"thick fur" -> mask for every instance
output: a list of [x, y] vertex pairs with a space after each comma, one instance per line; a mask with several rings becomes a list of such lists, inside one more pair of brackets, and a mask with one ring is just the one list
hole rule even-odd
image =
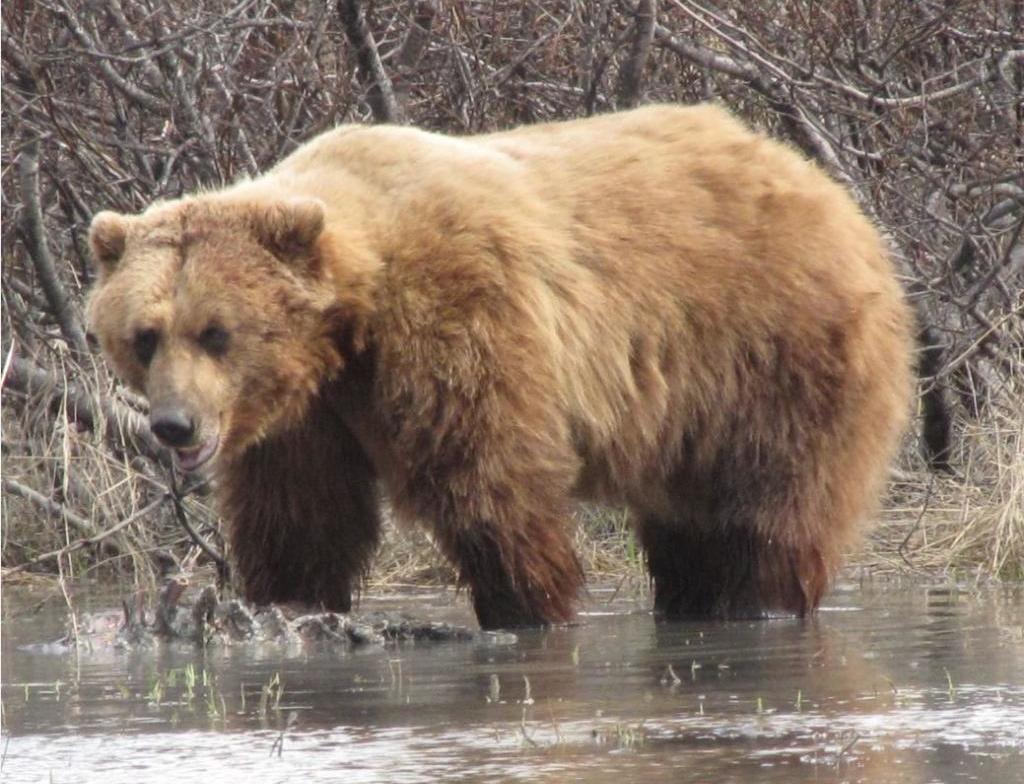
[[[196, 414], [202, 433], [220, 433], [216, 464], [234, 555], [249, 595], [261, 601], [305, 599], [343, 610], [377, 539], [376, 478], [400, 517], [428, 525], [470, 589], [483, 627], [559, 622], [570, 618], [583, 578], [566, 526], [573, 500], [582, 498], [632, 507], [655, 585], [656, 608], [668, 615], [735, 617], [812, 612], [876, 500], [909, 408], [912, 391], [912, 322], [879, 235], [841, 188], [794, 151], [750, 131], [719, 108], [656, 106], [616, 115], [458, 139], [397, 127], [344, 127], [315, 138], [264, 176], [223, 190], [156, 205], [139, 217], [98, 215], [92, 237], [103, 275], [90, 306], [93, 329], [123, 376], [154, 399], [169, 393]], [[209, 358], [193, 345], [206, 308], [230, 323], [233, 342], [223, 357]], [[163, 340], [148, 369], [131, 356], [130, 335], [142, 324], [156, 324]]]

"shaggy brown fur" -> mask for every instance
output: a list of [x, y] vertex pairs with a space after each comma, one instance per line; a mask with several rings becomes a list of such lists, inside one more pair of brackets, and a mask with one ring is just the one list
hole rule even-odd
[[745, 128], [717, 107], [655, 108], [459, 140], [397, 127], [343, 127], [310, 141], [266, 175], [222, 190], [155, 205], [140, 216], [97, 215], [91, 237], [102, 275], [89, 307], [92, 327], [121, 376], [148, 395], [183, 466], [216, 465], [234, 555], [248, 594], [258, 601], [300, 599], [343, 610], [378, 537], [377, 480], [400, 517], [426, 523], [469, 587], [483, 627], [564, 621], [584, 580], [565, 527], [574, 497], [631, 506], [654, 580], [657, 609], [669, 615], [753, 616], [775, 611], [812, 612], [877, 496], [912, 396], [910, 320], [880, 237], [842, 189], [793, 151]]

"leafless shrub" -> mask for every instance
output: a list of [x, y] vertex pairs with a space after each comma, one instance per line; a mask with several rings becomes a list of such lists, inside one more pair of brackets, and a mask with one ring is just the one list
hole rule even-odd
[[[959, 436], [949, 456], [957, 475], [930, 480], [909, 453], [902, 473], [919, 491], [900, 519], [914, 541], [929, 513], [923, 489], [940, 484], [962, 511], [991, 500], [992, 517], [1015, 542], [987, 561], [993, 569], [1021, 569], [1021, 376], [1024, 371], [1024, 245], [1020, 238], [1024, 219], [1024, 51], [1022, 5], [1004, 0], [863, 0], [689, 1], [575, 0], [513, 2], [509, 0], [337, 0], [188, 0], [167, 4], [151, 0], [13, 0], [3, 5], [3, 314], [5, 478], [38, 492], [51, 507], [8, 488], [3, 556], [7, 565], [24, 562], [72, 538], [67, 528], [85, 520], [92, 536], [124, 520], [174, 488], [144, 426], [144, 405], [114, 384], [86, 347], [79, 306], [91, 276], [84, 239], [89, 219], [100, 208], [136, 211], [151, 202], [261, 171], [313, 135], [340, 122], [397, 121], [459, 134], [609, 111], [643, 102], [718, 100], [801, 149], [849, 186], [891, 238], [908, 290], [923, 315], [925, 389], [941, 393], [956, 410]], [[154, 549], [172, 561], [196, 557], [165, 504], [157, 504], [146, 527], [119, 530], [99, 551], [140, 565]], [[13, 523], [27, 502], [50, 516], [49, 540]], [[933, 436], [944, 429], [934, 394], [921, 399]], [[188, 501], [208, 536], [216, 523], [201, 501]]]

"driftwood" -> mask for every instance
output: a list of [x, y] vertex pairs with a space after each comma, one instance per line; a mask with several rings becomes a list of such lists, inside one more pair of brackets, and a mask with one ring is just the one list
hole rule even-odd
[[425, 620], [394, 612], [376, 612], [341, 614], [304, 607], [267, 605], [261, 606], [220, 596], [216, 587], [209, 584], [191, 584], [187, 578], [177, 577], [164, 582], [150, 610], [142, 593], [124, 602], [121, 610], [102, 611], [84, 615], [58, 640], [33, 647], [53, 653], [75, 648], [90, 651], [110, 649], [134, 649], [169, 644], [206, 647], [212, 646], [266, 645], [325, 648], [340, 651], [363, 647], [393, 647], [399, 644], [453, 642], [480, 639], [499, 644], [514, 644], [516, 635], [508, 632], [475, 632], [461, 625]]

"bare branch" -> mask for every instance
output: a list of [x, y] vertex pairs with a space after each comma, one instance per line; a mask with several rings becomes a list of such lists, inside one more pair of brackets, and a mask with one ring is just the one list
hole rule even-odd
[[635, 14], [635, 28], [629, 56], [620, 68], [617, 89], [617, 103], [620, 108], [629, 108], [638, 105], [641, 98], [643, 73], [654, 37], [657, 24], [657, 0], [639, 0]]
[[404, 113], [398, 103], [392, 83], [383, 66], [372, 34], [365, 19], [361, 2], [357, 0], [338, 0], [338, 9], [348, 40], [355, 51], [359, 74], [362, 82], [367, 91], [367, 98], [376, 121], [383, 123], [405, 123]]
[[71, 349], [85, 355], [88, 351], [84, 332], [60, 278], [46, 239], [39, 189], [39, 140], [32, 140], [21, 150], [18, 166], [20, 189], [23, 202], [22, 231], [28, 251], [50, 309], [60, 325], [61, 332]]
[[393, 55], [394, 65], [402, 71], [410, 71], [418, 64], [427, 45], [435, 17], [441, 11], [440, 0], [411, 0], [412, 10], [411, 20], [404, 39]]
[[850, 178], [832, 146], [804, 111], [780, 88], [765, 80], [758, 69], [749, 63], [742, 62], [709, 49], [702, 45], [686, 41], [674, 35], [665, 27], [657, 25], [655, 30], [657, 42], [683, 58], [696, 64], [741, 80], [769, 100], [782, 119], [790, 133], [791, 139], [805, 152], [829, 168], [834, 175], [849, 182]]
[[168, 106], [162, 99], [144, 90], [119, 74], [114, 68], [80, 24], [74, 13], [66, 8], [57, 8], [57, 12], [64, 20], [67, 27], [85, 50], [107, 84], [133, 101], [147, 111], [166, 114]]
[[[44, 561], [62, 557], [85, 547], [100, 545], [118, 555], [120, 551], [114, 543], [107, 541], [113, 535], [133, 524], [156, 509], [169, 499], [166, 493], [108, 529], [73, 541], [61, 548], [43, 553], [18, 565], [5, 570], [5, 576], [12, 575]], [[49, 500], [24, 485], [4, 479], [3, 487], [45, 507], [49, 511], [67, 516], [68, 512], [63, 506]]]
[[1002, 55], [996, 62], [990, 65], [983, 65], [975, 77], [957, 83], [948, 87], [930, 92], [898, 97], [886, 97], [863, 91], [849, 84], [816, 73], [812, 75], [814, 79], [840, 92], [864, 102], [883, 108], [900, 108], [913, 107], [941, 101], [973, 89], [986, 82], [999, 77], [1008, 69], [1010, 64], [1024, 59], [1024, 50], [1011, 50]]
[[[63, 518], [84, 537], [92, 537], [97, 533], [93, 523], [62, 504], [17, 481], [3, 476], [2, 486], [5, 491], [29, 501], [36, 506], [54, 516]], [[114, 553], [119, 553], [120, 551], [116, 544], [107, 542], [106, 546]]]
[[226, 581], [230, 574], [230, 568], [225, 558], [196, 531], [189, 521], [183, 502], [189, 490], [181, 491], [177, 485], [175, 475], [172, 471], [171, 476], [172, 480], [171, 491], [168, 495], [172, 501], [176, 518], [189, 537], [216, 565], [218, 574], [222, 581]]
[[169, 457], [152, 434], [143, 416], [112, 399], [106, 398], [97, 401], [80, 384], [73, 382], [67, 383], [23, 357], [13, 356], [3, 385], [30, 394], [41, 394], [53, 405], [66, 405], [69, 415], [77, 422], [94, 432], [100, 429], [101, 421], [105, 422], [107, 436], [115, 447], [120, 449], [127, 445], [153, 460], [165, 465], [170, 465]]

